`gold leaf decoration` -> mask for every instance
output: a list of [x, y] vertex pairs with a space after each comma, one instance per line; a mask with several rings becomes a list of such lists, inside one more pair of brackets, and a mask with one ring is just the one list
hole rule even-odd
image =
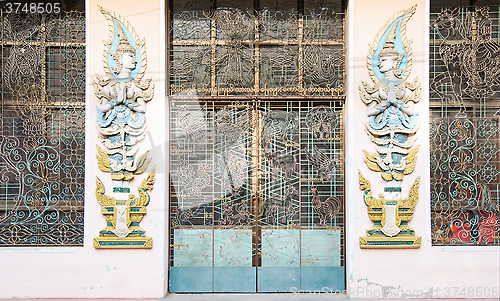
[[147, 157], [149, 151], [147, 151], [142, 155], [140, 156], [137, 162], [137, 168], [134, 174], [139, 174], [143, 173], [146, 169], [148, 165], [151, 160], [152, 159]]
[[378, 172], [382, 171], [382, 170], [377, 163], [378, 159], [380, 159], [380, 158], [377, 154], [373, 153], [370, 153], [364, 150], [363, 151], [365, 155], [364, 161], [370, 170]]
[[419, 149], [420, 145], [418, 145], [412, 149], [408, 154], [406, 157], [406, 165], [404, 170], [404, 174], [407, 175], [413, 172], [416, 166], [417, 158], [418, 158], [417, 153]]
[[98, 166], [101, 171], [109, 173], [110, 171], [110, 166], [109, 155], [97, 145], [96, 144], [98, 154], [96, 156], [98, 162]]
[[139, 189], [138, 188], [140, 198], [135, 202], [134, 206], [146, 206], [149, 204], [150, 198], [148, 192], [150, 192], [153, 188], [155, 180], [155, 165], [152, 170], [148, 175], [146, 179], [143, 180]]
[[105, 188], [103, 184], [100, 179], [96, 176], [96, 190], [95, 192], [97, 200], [100, 205], [104, 207], [109, 206], [114, 206], [116, 202], [116, 200], [112, 197], [106, 196], [105, 193]]

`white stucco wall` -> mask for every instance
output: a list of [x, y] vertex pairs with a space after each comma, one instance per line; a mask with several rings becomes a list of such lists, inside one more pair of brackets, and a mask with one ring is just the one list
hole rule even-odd
[[[484, 297], [485, 292], [490, 291], [490, 298], [495, 287], [498, 293], [500, 278], [500, 249], [496, 247], [437, 247], [431, 245], [430, 234], [430, 190], [428, 88], [428, 10], [429, 1], [409, 1], [386, 0], [374, 2], [370, 1], [350, 0], [348, 9], [347, 24], [348, 64], [346, 114], [346, 198], [347, 217], [346, 230], [347, 287], [352, 297], [365, 298], [382, 297], [386, 295], [396, 295], [400, 297], [449, 297], [453, 298]], [[362, 81], [372, 83], [366, 67], [366, 59], [369, 47], [381, 27], [397, 12], [407, 9], [417, 3], [417, 10], [408, 23], [407, 32], [408, 39], [413, 39], [413, 69], [407, 80], [412, 81], [417, 75], [423, 87], [421, 100], [415, 107], [420, 113], [419, 118], [421, 125], [415, 145], [420, 144], [417, 166], [413, 173], [405, 177], [403, 184], [403, 197], [407, 197], [411, 185], [416, 177], [420, 176], [420, 194], [413, 218], [408, 224], [415, 230], [415, 235], [422, 236], [422, 246], [418, 249], [395, 249], [385, 250], [359, 249], [359, 236], [366, 236], [365, 231], [373, 225], [368, 216], [362, 193], [358, 186], [358, 168], [371, 183], [374, 197], [383, 192], [384, 183], [379, 174], [369, 170], [363, 162], [363, 149], [374, 153], [374, 145], [369, 139], [364, 130], [364, 123], [368, 118], [366, 114], [366, 106], [360, 99], [358, 88]], [[464, 288], [467, 295], [460, 295]], [[472, 287], [474, 294], [469, 293]]]
[[[165, 109], [165, 44], [164, 1], [104, 0], [100, 1], [87, 1], [86, 17], [87, 21], [87, 90], [85, 192], [85, 230], [83, 247], [59, 248], [0, 248], [0, 298], [157, 298], [165, 296], [167, 278], [165, 265], [167, 238], [166, 226], [165, 175], [166, 127]], [[140, 38], [145, 38], [148, 58], [148, 65], [144, 78], [152, 78], [155, 86], [154, 98], [147, 104], [147, 121], [149, 133], [141, 144], [139, 154], [149, 149], [149, 156], [153, 158], [146, 173], [138, 176], [131, 183], [131, 193], [138, 195], [137, 189], [152, 167], [156, 164], [156, 181], [146, 215], [140, 225], [146, 232], [146, 236], [153, 238], [153, 248], [149, 250], [96, 250], [93, 246], [93, 239], [106, 224], [100, 212], [100, 207], [95, 198], [96, 176], [100, 177], [106, 188], [106, 194], [111, 195], [112, 189], [110, 175], [99, 171], [96, 159], [96, 146], [98, 142], [96, 127], [96, 106], [99, 100], [94, 96], [92, 82], [95, 74], [105, 75], [102, 65], [103, 40], [108, 38], [108, 22], [98, 9], [97, 4], [121, 15], [132, 24]]]
[[[166, 197], [168, 187], [166, 171], [167, 139], [168, 134], [165, 89], [165, 22], [164, 0], [137, 1], [133, 0], [87, 0], [87, 98], [85, 234], [84, 246], [72, 248], [0, 248], [1, 289], [0, 298], [64, 298], [157, 298], [165, 295], [168, 285], [168, 211]], [[428, 31], [428, 1], [419, 0], [414, 2], [391, 0], [374, 1], [364, 0], [350, 0], [347, 20], [347, 96], [345, 117], [346, 169], [346, 270], [347, 288], [353, 298], [381, 297], [384, 291], [402, 296], [432, 293], [434, 297], [446, 297], [446, 287], [453, 294], [448, 297], [461, 298], [460, 292], [463, 288], [468, 293], [470, 288], [484, 292], [500, 285], [500, 251], [498, 247], [432, 247], [430, 239], [430, 199], [428, 124]], [[422, 239], [422, 248], [409, 250], [363, 250], [359, 248], [359, 239], [371, 225], [358, 185], [358, 169], [371, 181], [375, 196], [382, 192], [383, 182], [379, 175], [369, 170], [363, 162], [363, 149], [373, 151], [374, 144], [370, 142], [365, 132], [366, 108], [359, 96], [358, 87], [362, 81], [371, 82], [366, 66], [366, 57], [369, 47], [379, 30], [393, 14], [418, 3], [416, 14], [408, 22], [407, 35], [413, 42], [413, 68], [408, 80], [418, 77], [423, 85], [422, 101], [416, 106], [421, 124], [417, 144], [421, 144], [417, 167], [413, 173], [405, 178], [402, 195], [406, 195], [416, 176], [420, 176], [420, 198], [410, 225]], [[106, 224], [94, 195], [96, 175], [102, 180], [108, 193], [112, 193], [110, 176], [99, 171], [95, 160], [97, 139], [95, 107], [99, 101], [93, 94], [92, 78], [97, 73], [103, 75], [102, 60], [103, 42], [108, 36], [108, 25], [97, 4], [121, 15], [131, 23], [140, 37], [146, 39], [148, 62], [145, 78], [152, 78], [155, 85], [155, 96], [148, 104], [147, 120], [149, 133], [141, 144], [140, 154], [148, 148], [153, 159], [148, 170], [156, 163], [156, 181], [146, 215], [141, 224], [148, 236], [153, 238], [153, 248], [149, 250], [95, 250], [91, 241]], [[137, 177], [131, 185], [131, 192], [137, 194], [137, 188], [147, 173]]]

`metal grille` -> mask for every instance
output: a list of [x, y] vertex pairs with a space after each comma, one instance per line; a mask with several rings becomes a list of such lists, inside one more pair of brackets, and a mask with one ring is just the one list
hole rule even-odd
[[[321, 268], [339, 271], [340, 279], [331, 281], [344, 288], [342, 265], [344, 266], [343, 154], [344, 52], [342, 3], [320, 3], [292, 1], [217, 1], [206, 7], [208, 2], [173, 1], [171, 18], [170, 121], [171, 130], [170, 159], [170, 203], [171, 209], [170, 264], [173, 274], [174, 291], [191, 291], [203, 281], [193, 281], [191, 285], [185, 284], [192, 272], [189, 268], [246, 267], [230, 270], [256, 274], [233, 280], [218, 269], [202, 272], [207, 283], [201, 291], [219, 291], [220, 282], [239, 282], [221, 291], [280, 291], [284, 289], [262, 280], [281, 270], [268, 268]], [[212, 276], [213, 284], [207, 282]]]
[[[171, 266], [343, 266], [343, 217], [342, 104], [338, 102], [317, 102], [313, 101], [237, 103], [231, 102], [208, 102], [204, 103], [176, 101], [171, 103], [171, 189]], [[273, 254], [273, 247], [276, 239], [286, 239], [297, 243], [292, 254], [287, 249]]]
[[500, 164], [499, 160], [500, 138], [499, 134], [500, 90], [498, 61], [500, 48], [499, 35], [499, 1], [486, 1], [474, 3], [467, 1], [431, 1], [430, 57], [431, 155], [431, 208], [433, 245], [443, 245], [500, 244], [500, 211], [499, 176]]
[[[0, 142], [0, 246], [62, 246], [83, 245], [84, 164], [85, 74], [85, 16], [81, 2], [75, 7], [81, 10], [48, 14], [15, 12], [7, 13], [2, 11], [0, 27], [1, 64], [0, 119], [2, 124]], [[74, 4], [70, 5], [63, 1], [59, 6], [63, 9], [75, 9]]]
[[[344, 65], [343, 12], [341, 3], [324, 3], [321, 9], [309, 2], [268, 3], [264, 1], [234, 3], [230, 6], [224, 6], [221, 2], [213, 3], [213, 8], [193, 1], [183, 4], [173, 0], [172, 7], [173, 13], [171, 18], [172, 54], [170, 93], [174, 95], [180, 93], [202, 96], [255, 96], [259, 97], [294, 96], [324, 96], [332, 98], [342, 98], [344, 94]], [[291, 10], [277, 10], [277, 7], [284, 7]]]

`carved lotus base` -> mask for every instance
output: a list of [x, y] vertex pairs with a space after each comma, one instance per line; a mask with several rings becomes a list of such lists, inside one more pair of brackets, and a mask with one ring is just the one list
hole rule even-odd
[[94, 248], [99, 249], [152, 249], [152, 237], [127, 237], [123, 238], [113, 237], [94, 237], [93, 244]]
[[366, 237], [360, 237], [360, 248], [365, 249], [413, 249], [420, 248], [421, 244], [421, 236], [397, 236], [393, 237], [381, 236], [368, 236]]

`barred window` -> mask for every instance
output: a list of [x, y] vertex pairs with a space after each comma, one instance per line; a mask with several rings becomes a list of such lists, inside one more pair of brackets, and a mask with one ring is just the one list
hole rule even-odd
[[[179, 1], [171, 2], [170, 42], [170, 180], [171, 236], [170, 254], [172, 278], [170, 292], [189, 292], [194, 288], [176, 278], [175, 273], [204, 273], [200, 267], [239, 267], [248, 272], [248, 267], [259, 268], [259, 277], [265, 278], [271, 267], [321, 267], [344, 272], [343, 158], [344, 50], [344, 1], [330, 1]], [[249, 291], [281, 291], [273, 283], [262, 280], [257, 287], [248, 287]], [[278, 238], [286, 243], [288, 252], [273, 252]], [[328, 287], [345, 287], [343, 280]], [[316, 245], [324, 245], [325, 249], [312, 251]], [[311, 277], [320, 277], [318, 272], [311, 271]], [[250, 285], [256, 282], [240, 280]], [[212, 291], [211, 285], [203, 290]], [[221, 289], [214, 285], [213, 292]], [[221, 275], [214, 278], [225, 279]]]
[[85, 26], [84, 1], [44, 2], [42, 9], [30, 10], [29, 4], [24, 8], [24, 2], [18, 7], [2, 3], [0, 27], [0, 49], [1, 53], [0, 68], [0, 120], [1, 124], [0, 143], [0, 246], [83, 246], [84, 163], [85, 77]]
[[170, 90], [171, 94], [183, 93], [188, 95], [207, 96], [265, 96], [269, 97], [286, 96], [324, 96], [331, 98], [342, 99], [344, 94], [344, 42], [342, 1], [253, 1], [218, 1], [197, 3], [197, 1], [172, 1], [171, 46], [171, 63]]
[[500, 104], [500, 64], [499, 1], [431, 1], [430, 54], [430, 97], [431, 187], [432, 245], [499, 245], [500, 205], [500, 133], [499, 126]]

